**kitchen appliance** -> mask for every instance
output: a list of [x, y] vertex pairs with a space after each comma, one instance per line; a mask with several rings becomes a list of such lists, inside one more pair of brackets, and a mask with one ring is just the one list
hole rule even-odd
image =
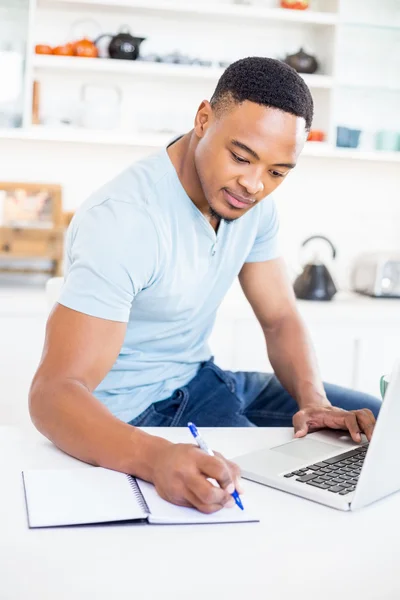
[[299, 73], [312, 74], [316, 72], [319, 66], [317, 59], [312, 55], [306, 53], [301, 47], [298, 52], [294, 54], [285, 56], [284, 62], [293, 68]]
[[353, 290], [359, 293], [375, 297], [400, 298], [400, 253], [396, 252], [373, 252], [360, 255], [354, 262], [351, 274], [351, 286]]
[[80, 39], [73, 43], [73, 51], [75, 56], [90, 58], [98, 58], [98, 50], [94, 42], [88, 38], [84, 37], [84, 38]]
[[111, 38], [107, 48], [109, 57], [113, 59], [118, 59], [135, 60], [139, 58], [140, 49], [140, 45], [146, 38], [131, 35], [128, 28], [123, 28], [116, 35], [110, 34], [103, 34], [94, 41], [96, 45], [103, 39], [107, 37]]
[[[314, 261], [305, 265], [301, 274], [296, 279], [294, 283], [294, 291], [297, 298], [302, 299], [320, 301], [327, 301], [331, 300], [337, 291], [334, 281], [327, 267], [315, 256]], [[336, 258], [336, 250], [331, 241], [323, 235], [316, 235], [308, 238], [301, 244], [303, 248], [313, 240], [319, 239], [324, 241], [330, 246], [332, 253], [332, 258]]]

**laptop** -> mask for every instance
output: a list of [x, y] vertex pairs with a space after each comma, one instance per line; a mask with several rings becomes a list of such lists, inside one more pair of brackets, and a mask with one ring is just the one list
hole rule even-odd
[[392, 374], [370, 444], [364, 437], [360, 445], [353, 442], [348, 434], [331, 430], [319, 431], [277, 446], [253, 452], [232, 459], [241, 467], [243, 478], [276, 488], [340, 510], [346, 511], [359, 509], [400, 490], [400, 447], [398, 442], [400, 427], [400, 366], [397, 366]]

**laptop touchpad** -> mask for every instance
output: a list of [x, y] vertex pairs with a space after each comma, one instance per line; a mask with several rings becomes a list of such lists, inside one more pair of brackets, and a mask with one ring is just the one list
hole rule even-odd
[[320, 456], [328, 455], [336, 450], [339, 455], [342, 450], [339, 446], [326, 443], [307, 438], [303, 439], [299, 439], [269, 449], [273, 451], [279, 452], [286, 455], [304, 459], [316, 460]]

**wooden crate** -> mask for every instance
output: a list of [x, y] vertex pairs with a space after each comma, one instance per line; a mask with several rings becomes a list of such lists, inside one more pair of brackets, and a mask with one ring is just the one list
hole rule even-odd
[[[39, 269], [41, 271], [50, 272], [54, 275], [60, 275], [62, 271], [64, 232], [64, 228], [54, 228], [50, 230], [24, 229], [15, 229], [0, 227], [0, 260], [19, 259], [44, 259], [52, 261], [52, 268], [48, 269]], [[0, 261], [0, 271], [21, 271], [21, 269], [2, 266]], [[25, 272], [30, 269], [24, 269]], [[31, 269], [37, 271], [38, 269]]]
[[[23, 183], [0, 183], [0, 190], [4, 197], [8, 194], [12, 195], [17, 190], [25, 191], [33, 197], [40, 192], [48, 192], [50, 200], [46, 223], [37, 223], [35, 228], [35, 220], [28, 226], [16, 226], [13, 222], [13, 217], [18, 223], [18, 209], [16, 213], [17, 217], [10, 216], [10, 211], [4, 210], [2, 214], [4, 226], [0, 226], [0, 271], [15, 272], [49, 272], [53, 275], [61, 275], [63, 254], [65, 226], [65, 219], [62, 212], [61, 186], [54, 185]], [[47, 269], [39, 268], [33, 263], [31, 268], [19, 268], [18, 265], [13, 266], [14, 260], [28, 262], [32, 260], [42, 260], [51, 261], [51, 267]], [[6, 265], [1, 263], [6, 260]]]

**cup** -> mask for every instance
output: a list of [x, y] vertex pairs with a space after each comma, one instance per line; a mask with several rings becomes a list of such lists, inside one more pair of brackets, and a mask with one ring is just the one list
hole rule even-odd
[[337, 147], [352, 148], [356, 148], [358, 147], [361, 131], [362, 130], [356, 129], [352, 129], [347, 127], [341, 126], [337, 126], [337, 139], [336, 143]]
[[375, 146], [377, 150], [390, 151], [396, 151], [400, 150], [400, 135], [397, 131], [391, 130], [381, 130], [376, 133], [375, 140]]
[[383, 400], [385, 396], [385, 395], [390, 379], [389, 375], [382, 375], [380, 379], [380, 391], [382, 398]]
[[337, 129], [337, 136], [336, 143], [337, 147], [349, 147], [349, 129], [346, 127], [342, 126], [338, 126]]
[[361, 130], [357, 129], [350, 129], [350, 148], [357, 148], [359, 144], [360, 134], [361, 136]]

